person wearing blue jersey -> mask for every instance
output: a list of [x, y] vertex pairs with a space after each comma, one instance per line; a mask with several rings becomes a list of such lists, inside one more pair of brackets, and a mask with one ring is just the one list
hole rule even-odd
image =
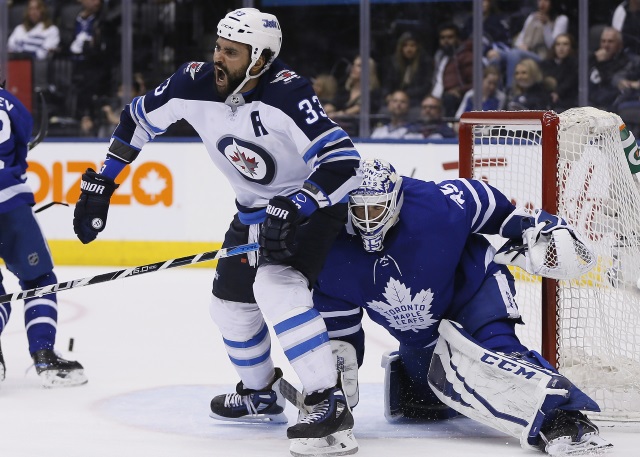
[[270, 320], [287, 356], [308, 394], [305, 401], [312, 411], [287, 430], [293, 454], [333, 455], [357, 452], [357, 444], [352, 436], [353, 419], [340, 384], [325, 324], [313, 305], [310, 289], [337, 234], [346, 221], [348, 192], [360, 185], [359, 156], [349, 136], [326, 115], [310, 83], [277, 58], [283, 40], [277, 17], [252, 8], [242, 8], [229, 13], [218, 23], [213, 62], [187, 62], [158, 87], [134, 99], [127, 105], [113, 134], [105, 162], [99, 173], [89, 169], [82, 177], [80, 198], [76, 204], [73, 225], [78, 238], [84, 243], [92, 242], [105, 227], [110, 199], [117, 186], [113, 180], [125, 166], [135, 160], [144, 145], [181, 118], [187, 121], [200, 135], [214, 164], [225, 174], [236, 193], [237, 212], [224, 239], [223, 248], [259, 241], [259, 256], [252, 254], [220, 259], [214, 277], [210, 312], [221, 332], [230, 359], [241, 380], [234, 393], [216, 396], [211, 402], [211, 417], [224, 420], [285, 422], [284, 401], [278, 389], [282, 371], [274, 366], [270, 353], [271, 343], [265, 317]]
[[[324, 318], [333, 343], [342, 347], [338, 354], [338, 365], [344, 373], [344, 388], [352, 408], [358, 401], [357, 370], [364, 360], [365, 338], [361, 323], [364, 310], [373, 321], [386, 329], [399, 343], [399, 350], [384, 355], [385, 379], [385, 415], [391, 421], [401, 418], [448, 418], [460, 413], [520, 439], [522, 446], [554, 452], [591, 450], [611, 446], [598, 435], [598, 429], [581, 411], [599, 411], [598, 405], [558, 372], [540, 354], [525, 347], [514, 333], [515, 324], [522, 323], [515, 298], [514, 278], [505, 264], [519, 265], [531, 273], [564, 279], [581, 275], [594, 266], [594, 257], [577, 232], [561, 218], [538, 209], [531, 213], [515, 207], [500, 191], [480, 180], [456, 179], [435, 183], [399, 176], [391, 164], [375, 159], [362, 161], [364, 180], [360, 187], [350, 193], [348, 223], [331, 248], [313, 291], [314, 305]], [[497, 252], [484, 236], [500, 234], [509, 241]]]
[[[35, 217], [32, 207], [35, 203], [33, 193], [27, 182], [27, 157], [33, 122], [32, 116], [26, 108], [15, 96], [0, 85], [0, 255], [7, 269], [17, 277], [23, 290], [47, 286], [58, 283], [53, 270], [53, 261], [46, 241]], [[55, 293], [24, 300], [24, 318], [30, 353], [42, 385], [46, 387], [74, 386], [86, 383], [87, 379], [81, 364], [61, 358], [54, 351], [57, 328], [58, 306]], [[0, 304], [0, 335], [7, 324], [12, 310], [11, 303]], [[0, 347], [0, 381], [4, 380], [6, 371], [5, 362]], [[0, 270], [0, 296], [6, 293], [2, 283], [2, 274]]]

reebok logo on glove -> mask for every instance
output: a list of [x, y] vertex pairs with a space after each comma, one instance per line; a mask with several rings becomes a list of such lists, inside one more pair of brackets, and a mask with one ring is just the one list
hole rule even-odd
[[81, 189], [85, 191], [90, 192], [97, 194], [103, 194], [105, 187], [106, 186], [87, 182], [83, 180], [81, 182]]
[[286, 210], [282, 208], [271, 206], [273, 205], [269, 204], [266, 209], [266, 213], [272, 216], [276, 217], [280, 219], [287, 219], [289, 215], [289, 211]]

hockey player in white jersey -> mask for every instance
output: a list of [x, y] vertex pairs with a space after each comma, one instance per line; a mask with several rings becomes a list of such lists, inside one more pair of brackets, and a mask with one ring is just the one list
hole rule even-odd
[[[514, 278], [504, 263], [519, 265], [531, 273], [560, 278], [575, 277], [591, 269], [594, 263], [593, 255], [576, 232], [563, 219], [540, 210], [529, 213], [515, 207], [502, 193], [482, 181], [457, 179], [436, 183], [398, 176], [391, 164], [378, 160], [363, 160], [364, 182], [350, 195], [349, 223], [333, 245], [314, 289], [314, 304], [325, 320], [333, 344], [343, 347], [344, 388], [352, 408], [357, 401], [357, 367], [362, 364], [366, 339], [360, 322], [364, 311], [399, 341], [399, 350], [385, 355], [385, 415], [390, 421], [400, 417], [442, 419], [460, 413], [518, 438], [523, 447], [541, 449], [555, 455], [601, 450], [611, 445], [598, 436], [598, 428], [580, 411], [599, 411], [597, 404], [552, 367], [540, 354], [523, 346], [513, 330], [521, 320], [515, 299]], [[482, 234], [499, 234], [510, 240], [497, 253]], [[549, 263], [550, 253], [556, 254]]]
[[120, 123], [113, 133], [106, 161], [99, 173], [89, 169], [82, 177], [80, 197], [74, 212], [74, 230], [82, 243], [92, 242], [105, 227], [110, 198], [117, 187], [114, 180], [120, 171], [137, 157], [144, 145], [181, 118], [189, 122], [201, 137], [213, 162], [225, 174], [236, 193], [237, 212], [224, 239], [223, 248], [258, 241], [261, 254], [220, 259], [213, 283], [210, 311], [222, 334], [229, 357], [241, 380], [234, 393], [216, 396], [211, 402], [211, 416], [221, 420], [283, 422], [284, 403], [277, 386], [283, 372], [275, 368], [270, 355], [271, 341], [264, 317], [270, 320], [286, 354], [308, 394], [305, 400], [312, 410], [286, 431], [292, 442], [292, 453], [318, 452], [314, 445], [320, 443], [326, 456], [335, 450], [326, 443], [332, 442], [340, 455], [357, 452], [357, 445], [352, 436], [353, 419], [339, 382], [324, 321], [313, 307], [310, 285], [314, 283], [329, 249], [347, 218], [347, 193], [360, 185], [359, 156], [347, 134], [326, 115], [310, 83], [277, 59], [283, 38], [276, 16], [245, 7], [228, 13], [218, 24], [213, 62], [190, 62], [181, 67], [161, 85], [142, 96], [134, 98], [122, 112]]

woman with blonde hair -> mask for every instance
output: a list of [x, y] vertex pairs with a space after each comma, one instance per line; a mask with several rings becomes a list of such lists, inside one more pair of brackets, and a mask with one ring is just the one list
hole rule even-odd
[[[335, 101], [336, 111], [330, 114], [331, 118], [339, 124], [349, 135], [353, 136], [357, 135], [358, 117], [360, 113], [361, 95], [362, 91], [361, 82], [361, 76], [362, 60], [360, 56], [356, 56], [350, 68], [349, 75], [343, 87], [339, 88]], [[377, 113], [381, 105], [380, 82], [378, 76], [376, 63], [371, 57], [369, 60], [369, 81], [370, 109], [372, 113]]]
[[549, 109], [551, 102], [550, 90], [543, 84], [543, 79], [542, 72], [538, 64], [535, 60], [526, 58], [520, 61], [516, 66], [513, 78], [514, 82], [507, 101], [507, 110], [538, 110]]
[[28, 53], [40, 60], [46, 59], [49, 55], [49, 53], [57, 49], [60, 41], [60, 35], [58, 27], [53, 24], [46, 5], [42, 0], [30, 0], [25, 11], [23, 22], [15, 27], [8, 40], [8, 51], [16, 53]]

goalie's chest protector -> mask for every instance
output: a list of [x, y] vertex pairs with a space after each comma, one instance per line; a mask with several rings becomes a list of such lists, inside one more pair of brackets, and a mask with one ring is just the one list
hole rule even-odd
[[[319, 281], [319, 288], [327, 295], [365, 307], [370, 318], [384, 327], [402, 343], [414, 346], [432, 344], [437, 337], [438, 322], [444, 317], [454, 297], [460, 261], [469, 257], [466, 244], [470, 229], [461, 214], [450, 211], [447, 203], [435, 184], [404, 178], [404, 200], [399, 221], [388, 233], [384, 241], [384, 250], [379, 253], [368, 253], [364, 251], [360, 237], [342, 234], [331, 252]], [[469, 287], [474, 287], [479, 281], [469, 277]], [[484, 269], [480, 269], [479, 275], [484, 277]]]

